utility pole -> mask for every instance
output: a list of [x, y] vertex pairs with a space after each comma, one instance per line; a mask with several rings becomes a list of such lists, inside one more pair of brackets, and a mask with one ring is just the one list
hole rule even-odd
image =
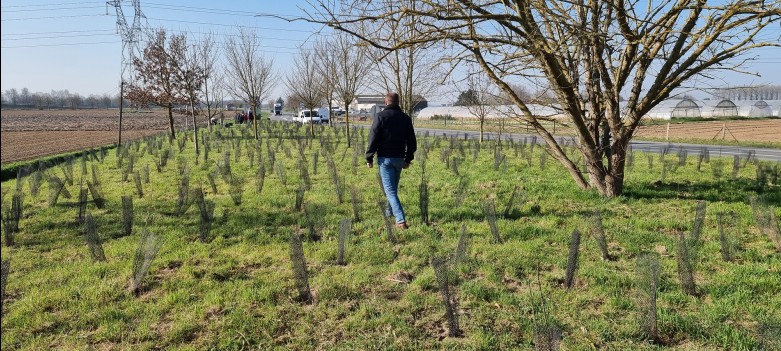
[[108, 16], [108, 6], [114, 7], [117, 18], [117, 32], [121, 35], [122, 41], [122, 51], [120, 81], [119, 115], [118, 138], [117, 145], [122, 145], [122, 125], [124, 101], [124, 89], [126, 83], [131, 83], [135, 81], [135, 71], [133, 65], [133, 59], [140, 55], [140, 49], [139, 42], [142, 18], [146, 19], [145, 15], [141, 12], [140, 4], [140, 0], [132, 0], [134, 11], [134, 17], [132, 26], [129, 26], [125, 18], [122, 7], [122, 0], [106, 1], [106, 13]]

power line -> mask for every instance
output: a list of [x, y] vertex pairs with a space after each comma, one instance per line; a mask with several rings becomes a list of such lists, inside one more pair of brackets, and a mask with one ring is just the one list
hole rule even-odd
[[4, 40], [8, 41], [29, 40], [53, 39], [58, 38], [70, 38], [83, 37], [106, 36], [112, 36], [116, 34], [110, 33], [102, 34], [94, 33], [92, 34], [85, 34], [69, 35], [51, 36], [47, 36], [28, 38], [9, 38]]
[[[122, 41], [104, 41], [100, 42], [89, 42], [67, 43], [45, 44], [28, 45], [6, 46], [0, 47], [3, 49], [34, 48], [54, 47], [61, 46], [68, 46], [91, 45], [114, 44], [120, 44]], [[274, 46], [268, 46], [260, 45], [259, 47], [263, 53], [290, 54], [298, 54], [298, 52], [285, 51], [273, 50], [266, 50], [263, 48], [282, 49], [291, 49], [295, 50], [299, 48], [297, 48]], [[221, 48], [225, 48], [227, 47], [225, 43], [217, 43], [216, 46]], [[200, 43], [197, 39], [193, 41], [197, 45]]]
[[96, 6], [75, 6], [71, 7], [48, 8], [44, 9], [29, 9], [7, 10], [3, 10], [4, 13], [31, 12], [52, 11], [68, 10], [87, 9], [92, 9], [98, 7]]
[[[116, 29], [96, 29], [94, 30], [61, 31], [26, 33], [2, 34], [3, 37], [7, 37], [6, 41], [51, 39], [58, 38], [84, 37], [95, 36], [116, 35]], [[228, 37], [239, 37], [239, 34], [221, 33], [196, 31], [180, 30], [167, 30], [167, 32], [185, 34], [197, 34], [206, 35], [213, 34], [217, 36]], [[289, 38], [282, 38], [269, 37], [265, 38], [261, 38], [263, 42], [267, 40], [274, 41], [297, 42], [305, 42], [305, 40]], [[47, 35], [49, 34], [64, 34], [62, 35]], [[21, 36], [21, 38], [13, 38], [16, 36]], [[91, 33], [89, 34], [81, 34], [83, 33]], [[37, 37], [30, 37], [35, 35]]]
[[106, 29], [93, 29], [89, 30], [83, 30], [61, 31], [38, 32], [22, 33], [3, 33], [0, 35], [4, 37], [7, 36], [23, 36], [32, 35], [56, 34], [79, 33], [89, 32], [102, 31], [106, 31], [117, 32], [113, 29], [110, 30]]
[[94, 42], [72, 43], [68, 43], [46, 44], [28, 45], [10, 46], [2, 46], [2, 49], [31, 48], [47, 47], [64, 46], [71, 46], [86, 45], [109, 44], [118, 44], [122, 41], [105, 41], [103, 42]]
[[[38, 4], [32, 4], [18, 5], [14, 5], [2, 6], [3, 11], [4, 11], [9, 8], [28, 7], [40, 7], [51, 6], [74, 5], [83, 5], [86, 3], [91, 3], [89, 2], [79, 1], [77, 2], [68, 2], [60, 3]], [[104, 4], [104, 2], [94, 2], [97, 4]]]
[[26, 18], [20, 18], [4, 19], [0, 20], [1, 21], [3, 22], [8, 21], [25, 21], [29, 20], [50, 19], [72, 18], [85, 17], [90, 17], [101, 16], [99, 17], [107, 16], [103, 13], [101, 14], [90, 14], [80, 15], [58, 16], [48, 16], [44, 17]]
[[[188, 21], [168, 19], [165, 19], [146, 17], [150, 20], [162, 21], [171, 22], [192, 24], [196, 24], [217, 26], [237, 28], [255, 29], [266, 30], [282, 31], [287, 32], [295, 32], [312, 33], [312, 30], [302, 30], [282, 28], [261, 27], [255, 26], [233, 25], [216, 23], [202, 22]], [[322, 35], [331, 35], [326, 33], [319, 33]]]

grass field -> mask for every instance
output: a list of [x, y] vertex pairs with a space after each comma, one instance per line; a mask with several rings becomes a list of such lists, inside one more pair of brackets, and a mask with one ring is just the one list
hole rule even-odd
[[[413, 166], [403, 173], [400, 195], [412, 228], [388, 236], [377, 202], [383, 200], [374, 170], [364, 167], [365, 130], [357, 128], [349, 149], [344, 133], [324, 126], [313, 140], [292, 124], [269, 124], [258, 147], [247, 129], [229, 128], [201, 135], [201, 147], [209, 146], [208, 160], [194, 157], [193, 140], [169, 142], [165, 136], [147, 138], [97, 157], [82, 166], [81, 160], [49, 169], [42, 178], [72, 174], [73, 183], [64, 186], [73, 197], [49, 201], [50, 184], [43, 180], [37, 195], [31, 195], [37, 175], [3, 183], [3, 218], [19, 185], [25, 205], [13, 246], [2, 245], [2, 260], [11, 262], [3, 304], [2, 350], [152, 350], [252, 349], [307, 350], [417, 350], [428, 349], [471, 350], [542, 349], [541, 330], [557, 329], [563, 349], [651, 350], [669, 347], [684, 350], [731, 350], [774, 349], [781, 341], [781, 252], [760, 230], [748, 198], [760, 194], [778, 219], [781, 214], [778, 164], [764, 164], [745, 157], [737, 160], [689, 156], [681, 163], [676, 154], [658, 155], [634, 152], [623, 197], [609, 199], [578, 189], [567, 174], [541, 147], [507, 142], [500, 145], [439, 138], [421, 139]], [[656, 308], [658, 332], [653, 338], [643, 334], [637, 267], [639, 257], [654, 256], [660, 263]], [[678, 277], [682, 246], [676, 235], [692, 236], [697, 205], [702, 200], [707, 204], [700, 239], [687, 241], [697, 293], [685, 294]], [[162, 244], [137, 292], [131, 289], [135, 255], [145, 230], [160, 236]], [[312, 301], [302, 303], [291, 262], [291, 235], [304, 235], [303, 247]], [[106, 261], [96, 261], [85, 240], [86, 227], [77, 221], [82, 204], [95, 221]], [[215, 204], [211, 231], [201, 240], [199, 207], [192, 203], [192, 188], [202, 188], [205, 198]], [[91, 181], [94, 164], [106, 207], [79, 200], [80, 179]], [[582, 232], [573, 286], [564, 288], [573, 230]], [[611, 259], [603, 261], [590, 214], [599, 210]], [[134, 224], [130, 235], [123, 234], [122, 196], [133, 196]], [[337, 264], [341, 219], [353, 219], [344, 250], [344, 265]], [[495, 203], [500, 244], [495, 241], [483, 207], [488, 200]], [[423, 224], [420, 194], [424, 163], [430, 224]], [[444, 289], [431, 264], [442, 256], [450, 262]], [[447, 290], [459, 330], [452, 336], [442, 291]], [[461, 260], [456, 261], [462, 225], [471, 238]], [[296, 194], [308, 176], [312, 182], [298, 211]], [[733, 211], [736, 219], [722, 223], [723, 241], [716, 216]], [[723, 243], [734, 244], [731, 261], [721, 256]], [[134, 177], [143, 178], [147, 167], [150, 182], [140, 181], [144, 196], [139, 195]], [[258, 193], [259, 164], [266, 170]], [[517, 186], [515, 202], [506, 210], [512, 191]], [[766, 177], [757, 178], [757, 165], [764, 166]], [[167, 152], [167, 166], [156, 167]]]

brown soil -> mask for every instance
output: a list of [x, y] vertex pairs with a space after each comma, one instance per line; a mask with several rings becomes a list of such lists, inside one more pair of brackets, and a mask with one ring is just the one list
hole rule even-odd
[[[119, 109], [47, 110], [35, 110], [3, 109], [0, 114], [0, 125], [2, 133], [1, 160], [2, 164], [33, 159], [44, 156], [115, 144], [118, 138]], [[123, 141], [138, 139], [147, 136], [167, 132], [169, 124], [167, 110], [160, 109], [149, 112], [123, 111], [122, 136]], [[191, 119], [187, 115], [174, 113], [174, 126], [178, 129], [186, 128]], [[199, 125], [206, 125], [205, 117], [198, 115]]]
[[[3, 164], [13, 162], [38, 158], [44, 156], [52, 155], [112, 144], [117, 141], [117, 131], [32, 131], [14, 132], [2, 131], [1, 159]], [[159, 133], [162, 131], [145, 130], [123, 131], [123, 140], [132, 140]]]
[[[706, 121], [702, 122], [670, 123], [669, 136], [670, 140], [679, 139], [688, 139], [721, 140], [745, 142], [781, 142], [781, 119], [763, 120]], [[635, 135], [636, 137], [665, 139], [667, 136], [667, 124], [659, 124], [661, 125], [643, 126], [639, 127]]]

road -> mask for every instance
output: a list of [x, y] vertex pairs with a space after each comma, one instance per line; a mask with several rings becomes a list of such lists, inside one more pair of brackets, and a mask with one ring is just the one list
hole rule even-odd
[[[662, 151], [677, 153], [681, 147], [690, 155], [697, 155], [704, 149], [708, 150], [710, 156], [719, 157], [717, 156], [730, 157], [737, 155], [743, 157], [747, 157], [749, 153], [753, 151], [756, 158], [761, 160], [770, 161], [781, 162], [781, 149], [715, 145], [659, 142], [634, 140], [630, 142], [633, 151], [653, 152], [658, 153]], [[416, 128], [416, 133], [420, 135], [424, 135], [428, 132], [429, 136], [442, 136], [475, 139], [479, 138], [479, 133], [474, 131], [421, 128]], [[545, 144], [544, 140], [540, 137], [532, 134], [504, 134], [503, 139], [511, 138], [515, 141], [526, 139], [528, 143], [534, 140], [539, 144]], [[284, 114], [280, 116], [272, 116], [272, 120], [281, 121], [291, 121], [293, 114]], [[570, 136], [557, 136], [556, 138], [561, 142], [568, 142], [572, 145], [576, 140]], [[497, 133], [484, 133], [484, 137], [490, 140], [498, 137]], [[366, 128], [366, 125], [355, 125]]]

